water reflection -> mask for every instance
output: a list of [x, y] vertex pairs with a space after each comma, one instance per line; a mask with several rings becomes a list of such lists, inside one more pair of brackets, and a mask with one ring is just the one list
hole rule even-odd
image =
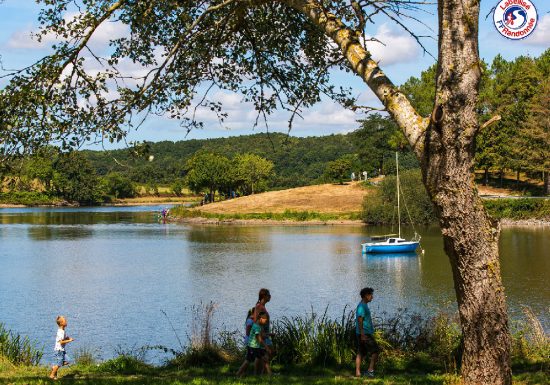
[[27, 231], [29, 238], [39, 241], [58, 239], [75, 239], [91, 237], [93, 236], [93, 231], [91, 227], [78, 225], [74, 226], [56, 226], [47, 225], [43, 226], [29, 226]]

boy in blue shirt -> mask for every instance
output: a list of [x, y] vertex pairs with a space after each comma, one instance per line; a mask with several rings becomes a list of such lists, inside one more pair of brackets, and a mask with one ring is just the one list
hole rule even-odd
[[356, 368], [356, 376], [359, 377], [361, 376], [360, 366], [363, 359], [369, 355], [370, 355], [370, 362], [368, 370], [365, 374], [369, 377], [374, 377], [374, 369], [380, 349], [374, 337], [374, 328], [368, 303], [372, 301], [373, 297], [373, 288], [364, 288], [360, 291], [361, 301], [356, 308], [356, 339], [357, 345]]

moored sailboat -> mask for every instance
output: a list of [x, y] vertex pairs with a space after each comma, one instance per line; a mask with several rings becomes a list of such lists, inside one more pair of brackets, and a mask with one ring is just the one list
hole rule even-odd
[[415, 237], [411, 240], [407, 241], [406, 239], [401, 238], [400, 209], [400, 187], [399, 176], [398, 153], [396, 153], [396, 170], [397, 198], [398, 224], [398, 234], [392, 234], [370, 237], [370, 242], [361, 243], [363, 253], [415, 253], [420, 243], [420, 236], [415, 233]]

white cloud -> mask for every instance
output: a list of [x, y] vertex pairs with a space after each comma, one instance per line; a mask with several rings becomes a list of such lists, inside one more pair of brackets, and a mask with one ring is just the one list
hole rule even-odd
[[409, 35], [404, 31], [397, 32], [392, 30], [387, 23], [383, 23], [378, 29], [374, 36], [379, 42], [368, 42], [367, 47], [371, 53], [374, 60], [379, 61], [384, 65], [388, 65], [400, 63], [409, 62], [419, 56], [420, 52], [420, 48], [417, 42]]
[[36, 36], [32, 36], [37, 32], [33, 32], [32, 26], [28, 26], [22, 30], [16, 31], [12, 34], [7, 42], [6, 47], [14, 49], [42, 49], [46, 48], [50, 46], [58, 40], [54, 36], [50, 35], [44, 36], [41, 42], [37, 41]]
[[[37, 39], [38, 29], [28, 24], [25, 28], [14, 32], [10, 37], [6, 44], [8, 48], [17, 49], [43, 49], [48, 48], [54, 43], [60, 41], [55, 35], [50, 33], [43, 36], [41, 43]], [[103, 23], [98, 27], [89, 43], [90, 47], [95, 50], [102, 50], [107, 48], [110, 40], [120, 38], [127, 35], [129, 31], [127, 26], [121, 22], [110, 22], [108, 21]], [[70, 12], [64, 15], [64, 19], [67, 23], [74, 19], [79, 14]]]
[[545, 47], [550, 46], [550, 15], [547, 14], [540, 18], [535, 29], [530, 36], [526, 38], [526, 43], [533, 45], [539, 45]]

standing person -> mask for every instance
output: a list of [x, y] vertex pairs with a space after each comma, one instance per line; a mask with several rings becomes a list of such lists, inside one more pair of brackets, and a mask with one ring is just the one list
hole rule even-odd
[[253, 307], [248, 311], [245, 323], [245, 327], [244, 346], [247, 347], [247, 355], [245, 358], [245, 360], [240, 367], [237, 373], [237, 376], [242, 376], [247, 368], [248, 368], [249, 363], [248, 358], [248, 345], [250, 336], [250, 332], [254, 323], [252, 319], [253, 313], [254, 315], [255, 308]]
[[57, 380], [57, 375], [58, 369], [62, 366], [69, 364], [66, 353], [65, 345], [75, 340], [67, 336], [65, 330], [67, 323], [66, 318], [62, 316], [58, 316], [56, 320], [58, 327], [55, 343], [54, 352], [54, 362], [52, 366], [52, 370], [49, 377], [54, 380]]
[[270, 373], [269, 361], [270, 361], [274, 353], [273, 344], [272, 339], [273, 335], [270, 331], [270, 317], [265, 305], [270, 301], [271, 297], [270, 291], [266, 288], [262, 288], [259, 292], [258, 297], [258, 301], [254, 309], [254, 314], [252, 318], [253, 321], [256, 322], [258, 315], [263, 312], [267, 315], [267, 321], [263, 328], [265, 338], [265, 342], [269, 347], [268, 355], [267, 360], [265, 366], [265, 370]]
[[267, 362], [268, 360], [268, 355], [270, 348], [266, 343], [264, 329], [268, 321], [267, 313], [261, 311], [257, 316], [257, 321], [254, 322], [250, 330], [250, 334], [248, 340], [246, 361], [242, 364], [237, 373], [237, 376], [242, 376], [251, 361], [255, 363], [254, 374], [258, 374], [263, 366], [269, 375], [272, 373]]
[[362, 360], [370, 355], [370, 361], [368, 370], [365, 374], [369, 377], [374, 377], [374, 370], [380, 349], [374, 337], [374, 329], [371, 315], [368, 303], [372, 301], [374, 289], [366, 287], [360, 291], [361, 301], [358, 305], [356, 311], [356, 337], [357, 345], [356, 368], [356, 376], [360, 378], [361, 374], [360, 368]]

